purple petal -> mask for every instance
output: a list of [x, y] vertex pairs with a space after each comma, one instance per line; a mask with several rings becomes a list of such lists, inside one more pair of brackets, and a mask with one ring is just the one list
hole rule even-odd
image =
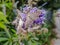
[[25, 24], [23, 24], [22, 28], [25, 29]]
[[43, 21], [39, 19], [38, 19], [33, 22], [37, 24]]
[[38, 8], [34, 7], [31, 11], [30, 9], [30, 13], [32, 13], [36, 12]]
[[26, 21], [26, 14], [22, 13], [20, 14], [22, 15], [20, 15], [23, 21]]
[[45, 16], [44, 15], [44, 14], [40, 14], [39, 17]]
[[33, 22], [33, 23], [38, 24], [43, 24], [43, 23], [45, 19], [45, 17], [40, 17]]
[[23, 8], [23, 12], [27, 11], [27, 12], [32, 8], [28, 6], [27, 6]]

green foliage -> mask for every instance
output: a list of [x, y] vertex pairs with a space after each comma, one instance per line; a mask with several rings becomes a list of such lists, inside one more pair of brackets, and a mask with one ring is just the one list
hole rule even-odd
[[4, 20], [2, 21], [7, 22], [9, 21], [6, 20], [6, 16], [4, 16], [4, 15], [0, 10], [0, 21]]
[[[5, 24], [10, 24], [11, 25], [6, 18], [8, 17], [1, 12], [0, 13], [0, 43], [2, 43], [2, 45], [11, 45], [17, 43], [15, 44], [19, 45], [18, 42], [18, 37], [17, 37], [15, 29], [11, 27], [10, 28], [7, 26], [10, 26]], [[8, 27], [8, 28], [7, 29], [7, 27]], [[9, 31], [9, 29], [10, 29], [10, 30]], [[4, 43], [3, 44], [3, 42], [4, 42]]]
[[[50, 40], [51, 32], [47, 32], [49, 33], [43, 33], [38, 35], [36, 32], [35, 37], [33, 33], [27, 33], [29, 34], [25, 37], [26, 38], [22, 37], [22, 43], [26, 45], [46, 45], [44, 44], [50, 45], [50, 42], [51, 38]], [[21, 37], [21, 36], [20, 35], [20, 37]], [[28, 37], [28, 38], [27, 39], [27, 37]]]
[[0, 37], [0, 42], [8, 40], [9, 39], [5, 38]]
[[[15, 31], [14, 26], [9, 22], [11, 21], [13, 17], [12, 16], [14, 15], [12, 11], [13, 9], [12, 10], [13, 6], [12, 8], [12, 2], [8, 2], [8, 0], [5, 1], [0, 3], [0, 9], [2, 9], [2, 5], [5, 4], [7, 9], [6, 13], [8, 14], [4, 15], [4, 14], [1, 10], [0, 13], [0, 45], [19, 45], [18, 38], [18, 36], [16, 34], [16, 29]], [[11, 17], [12, 17], [12, 18], [11, 19]]]
[[0, 10], [0, 28], [6, 29], [4, 28], [6, 28], [5, 24], [9, 22], [8, 21], [6, 18], [8, 16], [4, 16], [4, 15]]

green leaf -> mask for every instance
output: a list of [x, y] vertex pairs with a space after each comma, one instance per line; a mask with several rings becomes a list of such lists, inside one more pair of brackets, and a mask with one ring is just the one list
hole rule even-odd
[[18, 38], [16, 37], [12, 37], [12, 39], [14, 42], [18, 41]]
[[10, 42], [9, 45], [12, 45], [12, 42]]
[[27, 42], [29, 43], [27, 44], [32, 45], [32, 42], [30, 41]]
[[16, 41], [13, 45], [18, 45]]
[[9, 30], [5, 29], [5, 31], [9, 38], [11, 38], [11, 36]]
[[5, 41], [7, 41], [9, 39], [7, 38], [0, 37], [0, 42]]
[[10, 30], [14, 33], [15, 33], [17, 32], [13, 29]]
[[12, 9], [12, 3], [6, 3], [6, 7], [9, 7], [7, 8]]
[[5, 44], [4, 42], [4, 45], [8, 45], [9, 41], [8, 40]]
[[4, 15], [0, 10], [0, 22], [2, 20], [6, 23], [8, 23], [8, 20], [5, 18], [8, 16]]
[[40, 40], [36, 37], [34, 37], [35, 40]]
[[5, 29], [7, 27], [3, 24], [5, 23], [0, 22], [0, 28]]
[[32, 38], [30, 39], [32, 40], [40, 40], [36, 37]]
[[34, 45], [38, 45], [36, 43], [38, 42], [34, 42], [34, 43], [31, 44]]

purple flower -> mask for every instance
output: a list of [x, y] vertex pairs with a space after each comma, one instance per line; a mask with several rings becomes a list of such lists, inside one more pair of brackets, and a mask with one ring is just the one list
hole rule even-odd
[[44, 15], [44, 14], [40, 14], [39, 17], [45, 16]]
[[31, 7], [27, 6], [23, 8], [23, 12], [26, 13], [30, 11]]
[[35, 7], [31, 9], [30, 12], [31, 13], [32, 13], [36, 12], [38, 8]]
[[[40, 10], [36, 7], [30, 8], [32, 7], [27, 6], [23, 8], [23, 13], [21, 13], [21, 17], [24, 22], [26, 21], [26, 17], [28, 14], [29, 13], [32, 15], [30, 16], [34, 15], [35, 16], [40, 16], [38, 18], [34, 20], [32, 24], [30, 23], [28, 27], [32, 28], [33, 24], [37, 24], [41, 25], [44, 24], [46, 12], [44, 9]], [[25, 29], [25, 24], [23, 24], [22, 28]], [[28, 12], [28, 13], [27, 14], [27, 12]], [[31, 16], [31, 18], [32, 18], [32, 17]]]
[[39, 24], [43, 24], [45, 19], [45, 18], [43, 14], [41, 14], [38, 19], [34, 20], [34, 22], [32, 23]]
[[23, 21], [25, 22], [26, 20], [26, 14], [22, 13], [20, 14]]
[[36, 24], [42, 24], [42, 21], [44, 21], [40, 18], [37, 19], [33, 22]]

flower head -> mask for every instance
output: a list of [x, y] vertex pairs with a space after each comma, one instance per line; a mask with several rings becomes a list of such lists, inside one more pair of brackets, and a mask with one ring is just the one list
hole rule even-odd
[[[27, 6], [23, 8], [23, 12], [21, 14], [22, 19], [24, 22], [27, 21], [27, 17], [28, 17], [31, 19], [29, 20], [33, 19], [33, 24], [28, 24], [30, 25], [28, 26], [32, 28], [32, 25], [35, 24], [39, 24], [40, 25], [44, 24], [44, 23], [46, 12], [44, 9], [41, 9], [41, 10], [36, 7], [31, 7]], [[26, 24], [23, 24], [23, 29], [25, 26], [24, 25]], [[30, 16], [31, 17], [29, 17], [29, 16]]]

